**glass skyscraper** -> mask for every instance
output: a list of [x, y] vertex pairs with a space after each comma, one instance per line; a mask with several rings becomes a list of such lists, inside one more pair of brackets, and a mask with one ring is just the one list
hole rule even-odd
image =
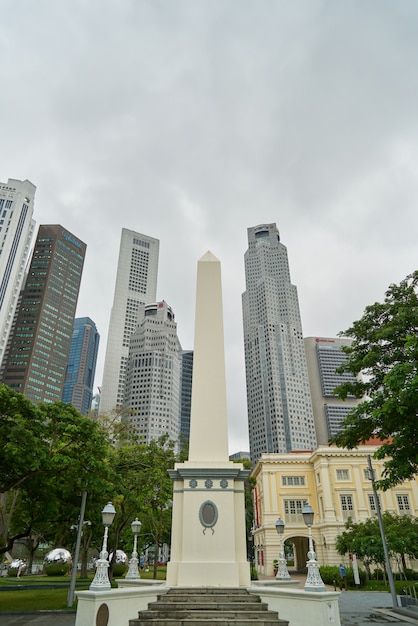
[[180, 352], [180, 431], [181, 443], [185, 444], [189, 441], [190, 435], [191, 396], [192, 396], [193, 363], [194, 352], [191, 350], [184, 350]]
[[316, 449], [316, 439], [300, 313], [296, 286], [291, 284], [289, 266], [286, 247], [281, 243], [278, 229], [274, 223], [248, 228], [248, 249], [245, 254], [246, 289], [242, 297], [247, 399], [250, 449], [252, 462], [256, 462], [263, 453], [274, 453]]
[[30, 265], [11, 338], [3, 373], [3, 382], [35, 402], [53, 402], [61, 400], [70, 348], [75, 314], [86, 249], [86, 245], [75, 236], [60, 225], [41, 225], [38, 232]]
[[62, 397], [63, 402], [72, 404], [78, 411], [84, 415], [91, 410], [92, 406], [93, 389], [99, 343], [100, 337], [95, 324], [89, 317], [84, 317], [80, 318], [76, 318], [74, 322], [71, 344]]

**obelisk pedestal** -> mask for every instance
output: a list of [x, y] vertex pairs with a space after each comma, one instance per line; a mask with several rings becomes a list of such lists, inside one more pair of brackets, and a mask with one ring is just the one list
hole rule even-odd
[[250, 572], [246, 554], [244, 482], [249, 473], [242, 465], [229, 461], [222, 299], [221, 274], [220, 262], [212, 253], [208, 252], [198, 261], [191, 415], [189, 450], [189, 461], [175, 466], [170, 475], [174, 482], [171, 557], [167, 567], [167, 586], [208, 586], [237, 587], [250, 585]]

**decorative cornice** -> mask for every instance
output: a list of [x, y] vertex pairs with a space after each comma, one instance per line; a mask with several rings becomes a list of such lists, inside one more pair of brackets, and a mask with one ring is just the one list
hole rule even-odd
[[235, 480], [243, 481], [247, 479], [250, 473], [250, 470], [243, 470], [238, 467], [224, 468], [213, 468], [203, 467], [199, 468], [185, 467], [178, 467], [174, 469], [168, 470], [168, 474], [173, 481], [198, 479]]

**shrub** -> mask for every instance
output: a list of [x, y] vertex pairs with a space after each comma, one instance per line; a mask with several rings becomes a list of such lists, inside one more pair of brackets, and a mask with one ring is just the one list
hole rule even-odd
[[[340, 578], [339, 566], [320, 566], [320, 574], [322, 579], [325, 584], [331, 585], [335, 584], [339, 588]], [[347, 585], [350, 587], [355, 587], [354, 577], [354, 573], [352, 567], [346, 567], [346, 575]], [[360, 586], [364, 585], [366, 580], [366, 574], [364, 570], [359, 569]]]
[[124, 563], [114, 563], [113, 568], [113, 577], [122, 577], [126, 573], [128, 569], [128, 565]]
[[322, 579], [324, 583], [330, 585], [334, 585], [334, 580], [338, 586], [340, 577], [339, 570], [338, 566], [320, 566], [320, 574]]
[[44, 571], [47, 576], [62, 576], [67, 574], [71, 567], [71, 563], [61, 563], [58, 562], [54, 563], [50, 563], [44, 566]]
[[418, 580], [418, 572], [408, 568], [405, 568], [405, 575], [408, 581], [409, 580]]

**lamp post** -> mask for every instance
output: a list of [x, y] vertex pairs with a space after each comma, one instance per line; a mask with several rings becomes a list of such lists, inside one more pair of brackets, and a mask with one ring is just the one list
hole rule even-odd
[[97, 564], [95, 576], [90, 586], [90, 590], [95, 591], [103, 591], [111, 588], [108, 573], [108, 567], [109, 567], [107, 547], [108, 529], [112, 523], [116, 514], [116, 510], [111, 502], [109, 502], [102, 511], [102, 522], [105, 528], [104, 533], [102, 549]]
[[134, 544], [133, 549], [132, 556], [129, 562], [129, 568], [127, 573], [125, 577], [127, 579], [139, 579], [140, 577], [138, 566], [137, 540], [137, 535], [139, 535], [142, 524], [136, 517], [131, 526], [132, 532], [134, 536]]
[[77, 527], [77, 535], [75, 551], [74, 556], [73, 566], [69, 590], [67, 597], [67, 606], [72, 607], [74, 600], [76, 581], [78, 560], [81, 541], [82, 531], [84, 523], [84, 517], [86, 502], [87, 492], [83, 490], [82, 495], [79, 522]]
[[304, 521], [308, 528], [309, 548], [308, 555], [307, 568], [308, 570], [307, 579], [304, 587], [305, 591], [326, 591], [326, 589], [319, 572], [319, 565], [316, 559], [316, 554], [313, 547], [312, 532], [312, 528], [314, 517], [314, 512], [311, 506], [306, 502], [302, 509], [302, 514]]
[[288, 570], [287, 571], [286, 559], [284, 551], [283, 537], [285, 526], [284, 522], [280, 517], [276, 521], [275, 525], [279, 538], [279, 549], [278, 568], [276, 576], [276, 580], [290, 580], [290, 576]]
[[382, 516], [380, 502], [375, 483], [375, 478], [370, 455], [368, 455], [367, 458], [368, 463], [369, 477], [372, 483], [373, 494], [378, 520], [384, 553], [389, 585], [391, 593], [393, 607], [398, 608], [398, 602], [394, 580], [390, 562], [390, 558], [388, 548]]

